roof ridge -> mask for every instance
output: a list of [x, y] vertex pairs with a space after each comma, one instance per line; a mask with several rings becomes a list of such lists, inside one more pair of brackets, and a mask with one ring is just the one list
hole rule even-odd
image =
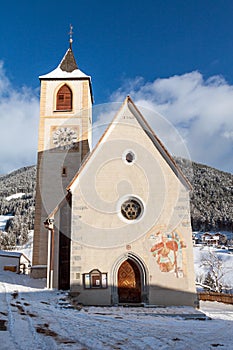
[[[117, 118], [120, 114], [121, 111], [124, 107], [126, 105], [134, 116], [141, 127], [154, 144], [163, 157], [175, 174], [183, 184], [190, 190], [192, 190], [192, 185], [183, 173], [160, 139], [157, 136], [145, 118], [135, 104], [132, 99], [128, 94], [119, 110], [118, 110], [113, 119], [108, 126], [91, 152], [89, 153], [72, 179], [66, 188], [69, 192], [73, 184], [79, 176], [82, 171], [93, 155], [96, 151], [103, 140], [108, 133], [112, 125], [114, 125]], [[131, 110], [134, 109], [134, 111]]]

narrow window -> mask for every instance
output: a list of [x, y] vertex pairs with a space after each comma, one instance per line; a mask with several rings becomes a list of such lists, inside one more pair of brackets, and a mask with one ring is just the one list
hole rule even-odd
[[58, 90], [56, 102], [56, 110], [68, 111], [72, 110], [72, 92], [70, 88], [65, 84]]
[[65, 177], [67, 176], [67, 168], [66, 167], [62, 167], [62, 176]]

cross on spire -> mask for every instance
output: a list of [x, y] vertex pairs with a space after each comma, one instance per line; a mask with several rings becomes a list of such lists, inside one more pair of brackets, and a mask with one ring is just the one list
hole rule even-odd
[[73, 26], [70, 24], [69, 38], [70, 48], [71, 49], [72, 49], [73, 35]]

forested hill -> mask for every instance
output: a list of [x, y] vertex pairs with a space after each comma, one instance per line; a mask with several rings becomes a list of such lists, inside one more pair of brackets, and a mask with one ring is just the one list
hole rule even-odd
[[29, 167], [24, 167], [14, 171], [9, 174], [1, 176], [0, 177], [0, 199], [4, 198], [16, 193], [24, 193], [33, 195], [35, 188], [36, 167], [34, 166], [27, 166]]
[[[186, 161], [181, 159], [176, 159], [178, 164], [192, 184], [193, 188], [191, 195], [191, 217], [193, 230], [210, 231], [233, 231], [233, 206], [232, 202], [233, 188], [233, 175], [229, 173], [223, 172], [202, 164], [192, 163], [192, 167], [188, 166]], [[33, 229], [34, 219], [36, 166], [24, 167], [4, 176], [0, 176], [0, 215], [5, 215], [10, 214], [15, 215], [14, 219], [9, 221], [9, 225], [6, 229], [9, 233], [13, 233], [19, 236], [28, 229]], [[15, 193], [25, 193], [21, 198], [5, 199]], [[20, 239], [25, 241], [26, 238]]]
[[233, 232], [233, 175], [199, 163], [192, 162], [191, 167], [186, 165], [187, 161], [180, 159], [176, 159], [176, 161], [186, 176], [191, 182], [193, 189], [190, 197], [191, 201], [191, 213], [192, 227], [194, 231], [228, 231]]
[[[0, 176], [0, 215], [14, 215], [14, 218], [9, 220], [5, 229], [8, 233], [8, 235], [0, 235], [0, 249], [9, 248], [17, 243], [22, 244], [26, 242], [28, 237], [28, 231], [34, 228], [35, 195], [36, 177], [36, 166], [30, 166], [28, 167], [24, 167], [4, 176]], [[21, 194], [20, 198], [7, 198], [15, 194]]]

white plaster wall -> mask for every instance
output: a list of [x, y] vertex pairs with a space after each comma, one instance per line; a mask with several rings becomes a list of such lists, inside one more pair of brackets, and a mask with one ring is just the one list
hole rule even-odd
[[[72, 219], [72, 233], [71, 280], [72, 288], [80, 293], [80, 300], [85, 303], [89, 303], [92, 291], [84, 290], [82, 284], [82, 274], [87, 273], [96, 268], [103, 272], [108, 272], [109, 291], [99, 290], [97, 299], [102, 305], [105, 297], [107, 305], [114, 286], [113, 266], [121, 256], [130, 252], [137, 255], [147, 267], [149, 290], [148, 296], [150, 304], [168, 304], [176, 300], [176, 304], [182, 304], [182, 300], [187, 305], [193, 305], [195, 298], [194, 269], [193, 260], [188, 191], [174, 173], [161, 154], [128, 109], [123, 109], [118, 116], [116, 123], [112, 125], [95, 152], [88, 162], [71, 189], [73, 194], [72, 205], [73, 210]], [[150, 250], [154, 243], [152, 237], [156, 238], [160, 231], [166, 234], [176, 231], [184, 242], [185, 246], [182, 250], [182, 272], [179, 278], [172, 272], [161, 272], [155, 258]], [[129, 195], [137, 197], [144, 203], [144, 212], [140, 219], [132, 222], [122, 219], [120, 211], [120, 202]], [[128, 148], [135, 153], [135, 163], [131, 164], [126, 163], [123, 156]], [[166, 291], [166, 300], [161, 299]], [[75, 270], [79, 271], [77, 276]]]

